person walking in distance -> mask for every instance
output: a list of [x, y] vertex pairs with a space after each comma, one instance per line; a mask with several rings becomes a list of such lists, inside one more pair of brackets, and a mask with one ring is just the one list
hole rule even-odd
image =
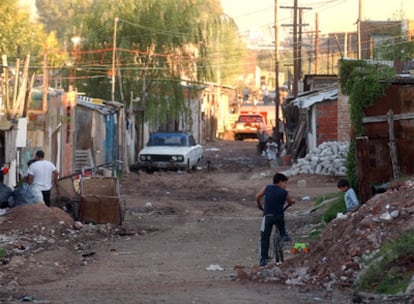
[[35, 160], [29, 167], [27, 171], [27, 180], [30, 185], [34, 188], [41, 191], [43, 198], [45, 204], [50, 207], [50, 198], [51, 190], [54, 184], [56, 184], [57, 180], [59, 174], [54, 164], [49, 161], [44, 159], [45, 156], [44, 151], [40, 150], [35, 153]]
[[268, 163], [269, 168], [273, 168], [276, 167], [277, 161], [278, 150], [278, 146], [271, 136], [267, 139], [266, 146], [265, 146]]
[[[259, 209], [263, 210], [263, 216], [261, 225], [260, 244], [260, 266], [264, 266], [267, 264], [270, 241], [270, 237], [272, 232], [273, 226], [276, 226], [282, 238], [285, 239], [288, 237], [286, 231], [284, 217], [284, 206], [286, 201], [290, 205], [294, 204], [295, 202], [289, 195], [286, 189], [288, 177], [280, 173], [276, 173], [273, 177], [273, 184], [263, 187], [256, 195], [256, 203]], [[264, 205], [261, 201], [264, 196]]]

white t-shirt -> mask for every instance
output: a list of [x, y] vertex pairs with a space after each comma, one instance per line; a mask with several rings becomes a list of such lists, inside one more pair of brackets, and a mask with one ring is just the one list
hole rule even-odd
[[268, 159], [269, 160], [275, 160], [277, 157], [278, 150], [278, 146], [276, 142], [269, 142], [269, 140], [266, 144], [266, 151]]
[[33, 178], [31, 186], [42, 191], [49, 191], [52, 187], [53, 172], [56, 171], [55, 165], [51, 162], [47, 160], [38, 160], [31, 164], [26, 173], [33, 176]]

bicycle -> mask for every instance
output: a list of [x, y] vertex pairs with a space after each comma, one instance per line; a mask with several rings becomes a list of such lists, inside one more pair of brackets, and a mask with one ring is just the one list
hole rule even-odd
[[[271, 243], [271, 247], [270, 245], [271, 251], [271, 255], [270, 253], [269, 259], [274, 259], [276, 264], [279, 265], [284, 262], [284, 254], [283, 252], [285, 240], [280, 234], [279, 230], [275, 225], [272, 229], [271, 238], [270, 236]], [[291, 205], [286, 205], [284, 208], [284, 212], [289, 206]], [[259, 249], [259, 255], [261, 254]], [[262, 210], [260, 207], [258, 208]], [[259, 247], [260, 249], [260, 245], [259, 243]]]
[[278, 230], [277, 227], [274, 227], [274, 232], [273, 230], [271, 238], [272, 242], [272, 250], [273, 256], [270, 258], [274, 258], [277, 265], [282, 263], [283, 261], [284, 263], [284, 258], [283, 249], [285, 240], [284, 239], [280, 234], [279, 228]]

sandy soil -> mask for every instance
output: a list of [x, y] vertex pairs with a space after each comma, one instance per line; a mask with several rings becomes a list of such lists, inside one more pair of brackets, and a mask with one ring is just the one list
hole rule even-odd
[[[68, 230], [59, 218], [58, 229], [47, 222], [37, 220], [25, 233], [36, 233], [38, 239], [48, 231], [47, 240], [41, 239], [37, 243], [27, 239], [19, 242], [24, 248], [31, 247], [30, 254], [16, 253], [7, 260], [0, 272], [1, 289], [0, 294], [1, 303], [16, 303], [26, 300], [38, 303], [252, 303], [350, 303], [351, 290], [328, 291], [306, 287], [291, 287], [278, 283], [261, 283], [241, 278], [237, 273], [239, 268], [249, 272], [257, 268], [260, 217], [261, 213], [255, 206], [254, 195], [264, 185], [270, 182], [274, 169], [269, 169], [265, 160], [256, 154], [256, 141], [237, 142], [224, 140], [205, 145], [205, 158], [199, 169], [191, 173], [173, 172], [156, 172], [152, 174], [133, 172], [121, 182], [121, 200], [124, 212], [123, 227], [84, 227], [79, 231]], [[289, 179], [288, 189], [297, 202], [287, 212], [287, 225], [293, 240], [302, 240], [311, 229], [315, 214], [306, 212], [312, 208], [315, 198], [326, 193], [336, 192], [336, 178], [320, 176], [296, 176]], [[18, 220], [11, 221], [3, 218], [2, 227], [18, 229]], [[206, 166], [208, 159], [212, 165], [211, 171]], [[288, 247], [285, 255], [290, 258]], [[2, 228], [0, 233], [9, 233]]]

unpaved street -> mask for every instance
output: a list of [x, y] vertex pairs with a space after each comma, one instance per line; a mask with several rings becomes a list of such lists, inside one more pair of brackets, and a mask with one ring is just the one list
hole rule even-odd
[[[87, 252], [92, 253], [80, 263], [53, 280], [30, 280], [20, 287], [19, 293], [36, 299], [40, 303], [238, 303], [350, 303], [349, 292], [336, 290], [332, 292], [304, 287], [289, 287], [281, 283], [262, 282], [246, 280], [237, 275], [237, 269], [242, 269], [248, 273], [257, 267], [260, 217], [261, 213], [255, 206], [254, 195], [261, 186], [270, 182], [273, 171], [267, 168], [266, 163], [255, 151], [256, 142], [218, 141], [205, 146], [205, 158], [201, 168], [191, 174], [174, 172], [132, 173], [121, 184], [121, 192], [125, 213], [125, 217], [120, 236], [113, 238], [105, 238], [97, 242], [91, 242]], [[319, 195], [336, 191], [336, 178], [299, 176], [290, 178], [288, 189], [297, 200], [297, 204], [290, 208], [287, 217], [287, 225], [292, 237], [302, 240], [314, 219], [305, 212], [311, 208], [314, 200]], [[214, 167], [209, 171], [205, 166], [208, 159]], [[301, 200], [308, 195], [310, 200]], [[32, 270], [35, 277], [37, 269]], [[289, 258], [289, 248], [286, 253]]]

